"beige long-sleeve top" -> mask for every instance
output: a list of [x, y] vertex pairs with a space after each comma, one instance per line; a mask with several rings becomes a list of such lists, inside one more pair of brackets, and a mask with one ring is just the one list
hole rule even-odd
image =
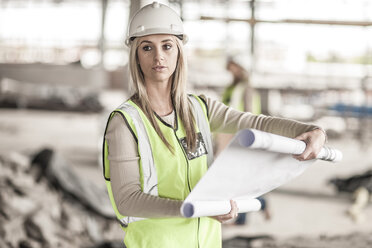
[[[105, 137], [108, 144], [108, 158], [110, 162], [110, 172], [112, 191], [117, 208], [122, 215], [129, 216], [150, 218], [163, 217], [181, 217], [180, 210], [182, 201], [163, 198], [143, 193], [141, 189], [139, 167], [139, 155], [136, 142], [128, 127], [120, 114], [115, 114], [109, 124], [107, 130]], [[292, 120], [261, 115], [257, 116], [247, 112], [241, 112], [228, 107], [222, 103], [211, 99], [202, 95], [207, 105], [211, 132], [234, 133], [242, 129], [252, 128], [293, 138], [305, 132], [320, 128]], [[174, 112], [169, 115], [162, 117], [164, 121], [173, 126], [174, 118]]]

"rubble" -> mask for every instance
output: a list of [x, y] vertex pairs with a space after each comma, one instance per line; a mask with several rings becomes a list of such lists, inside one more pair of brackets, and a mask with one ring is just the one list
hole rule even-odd
[[[100, 189], [81, 175], [76, 174], [62, 157], [50, 149], [46, 149], [32, 159], [24, 155], [11, 153], [6, 155], [0, 155], [0, 247], [38, 248], [71, 247], [84, 247], [88, 248], [103, 247], [124, 247], [122, 239], [123, 235], [122, 231], [114, 217], [105, 207], [109, 203], [108, 196], [103, 193], [105, 189]], [[49, 156], [49, 163], [40, 164], [40, 154]], [[101, 204], [101, 209], [97, 206]]]
[[371, 198], [370, 195], [372, 191], [372, 170], [369, 170], [361, 174], [354, 175], [350, 177], [346, 178], [334, 178], [328, 181], [333, 184], [339, 193], [352, 193], [353, 203], [347, 211], [347, 213], [352, 219], [355, 223], [361, 223], [366, 221], [366, 216], [365, 218], [364, 210], [367, 206]]
[[112, 209], [112, 207], [108, 197], [106, 189], [100, 188], [85, 178], [84, 175], [79, 175], [69, 166], [67, 161], [61, 155], [50, 149], [46, 148], [36, 154], [31, 162], [31, 165], [37, 168], [38, 172], [37, 181], [41, 178], [45, 177], [51, 185], [57, 189], [61, 190], [66, 194], [78, 199], [78, 201], [88, 209], [91, 210], [104, 217], [115, 219], [116, 217]]
[[357, 232], [346, 235], [335, 235], [333, 236], [321, 235], [318, 237], [308, 237], [300, 236], [289, 238], [282, 240], [278, 240], [269, 236], [264, 235], [258, 236], [248, 237], [244, 237], [240, 236], [224, 241], [223, 248], [351, 248], [363, 248], [372, 247], [372, 233], [361, 233]]
[[272, 237], [268, 235], [258, 235], [254, 236], [237, 236], [230, 239], [223, 240], [223, 245], [222, 243], [223, 248], [251, 248], [254, 246], [252, 246], [255, 242], [259, 242], [260, 244], [266, 240], [273, 240], [273, 237]]
[[352, 177], [344, 178], [333, 178], [328, 182], [334, 185], [339, 192], [344, 192], [351, 193], [355, 192], [358, 188], [363, 187], [367, 189], [371, 194], [372, 191], [372, 169], [368, 170], [363, 173], [351, 176]]
[[316, 238], [306, 237], [296, 237], [287, 239], [283, 241], [275, 241], [273, 240], [269, 241], [265, 241], [259, 246], [254, 246], [251, 248], [259, 248], [263, 247], [268, 248], [351, 248], [361, 248], [372, 247], [372, 237], [371, 233], [353, 233], [346, 235], [338, 235], [332, 236], [322, 235]]

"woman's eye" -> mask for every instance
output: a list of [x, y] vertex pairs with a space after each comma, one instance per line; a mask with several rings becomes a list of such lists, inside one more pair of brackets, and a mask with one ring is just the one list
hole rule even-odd
[[149, 46], [144, 46], [142, 49], [145, 51], [150, 51], [151, 49], [151, 47]]
[[168, 44], [166, 44], [163, 46], [165, 50], [168, 50], [172, 48], [172, 45]]

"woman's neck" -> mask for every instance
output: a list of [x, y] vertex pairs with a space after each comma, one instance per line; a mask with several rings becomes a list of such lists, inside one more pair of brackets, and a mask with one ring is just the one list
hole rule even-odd
[[149, 84], [146, 84], [146, 88], [151, 107], [159, 116], [163, 116], [168, 115], [173, 111], [173, 106], [171, 98], [171, 92], [170, 83], [153, 83]]

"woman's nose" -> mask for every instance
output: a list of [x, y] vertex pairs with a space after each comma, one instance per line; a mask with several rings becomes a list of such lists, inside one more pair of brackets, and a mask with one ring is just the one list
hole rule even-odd
[[158, 48], [155, 50], [155, 54], [154, 58], [157, 62], [158, 61], [164, 60], [164, 54], [162, 50], [163, 49]]

